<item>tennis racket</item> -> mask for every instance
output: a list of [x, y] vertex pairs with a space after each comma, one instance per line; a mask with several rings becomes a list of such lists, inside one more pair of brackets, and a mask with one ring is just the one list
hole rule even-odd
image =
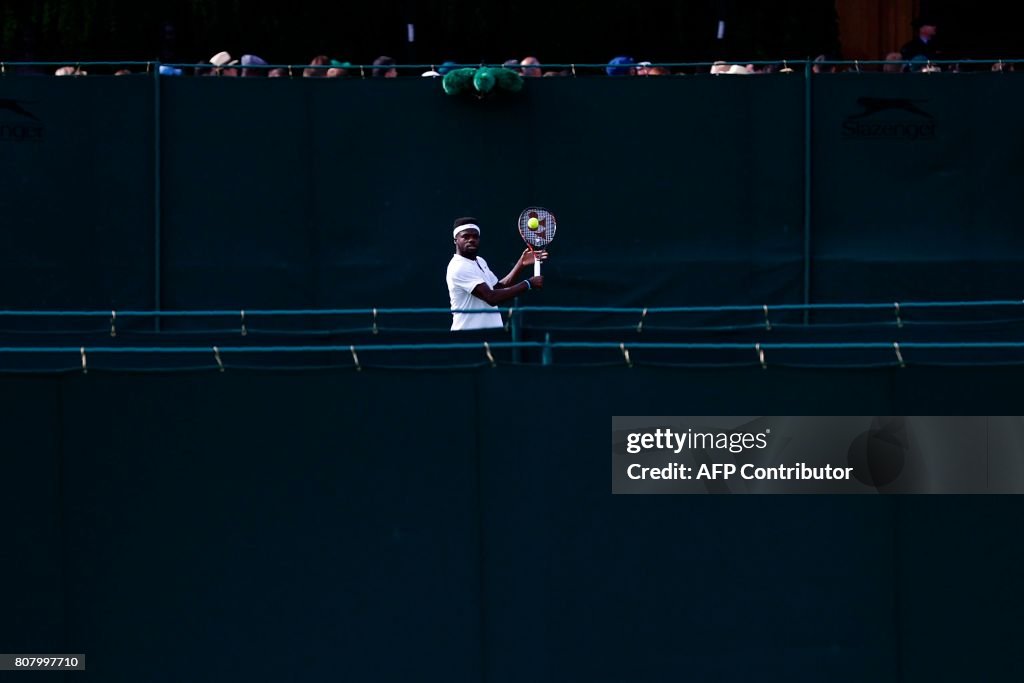
[[[518, 220], [518, 228], [521, 236], [531, 250], [545, 249], [554, 238], [556, 231], [556, 218], [549, 210], [539, 207], [529, 207], [522, 211]], [[534, 261], [534, 275], [538, 277], [541, 273], [541, 264], [539, 260]]]

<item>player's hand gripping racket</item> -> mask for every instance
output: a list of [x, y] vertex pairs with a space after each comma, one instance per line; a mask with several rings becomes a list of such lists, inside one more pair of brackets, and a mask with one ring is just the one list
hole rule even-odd
[[[518, 228], [522, 237], [531, 250], [544, 250], [554, 238], [556, 231], [556, 220], [554, 215], [546, 209], [538, 207], [529, 207], [521, 212], [518, 222]], [[535, 258], [534, 265], [534, 275], [538, 277], [541, 273], [541, 265], [540, 260]]]

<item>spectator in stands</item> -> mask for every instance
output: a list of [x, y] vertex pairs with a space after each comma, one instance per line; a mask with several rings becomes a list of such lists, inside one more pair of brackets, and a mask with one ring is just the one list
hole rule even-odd
[[646, 68], [646, 76], [663, 76], [672, 75], [670, 70], [668, 68], [660, 66], [651, 66]]
[[632, 57], [626, 56], [617, 56], [611, 60], [606, 68], [607, 75], [612, 76], [631, 76], [636, 74], [636, 62]]
[[233, 59], [229, 52], [223, 51], [213, 56], [208, 62], [213, 66], [210, 75], [234, 77], [238, 76], [238, 60]]
[[310, 63], [310, 65], [303, 70], [303, 77], [308, 78], [322, 78], [326, 77], [326, 67], [329, 63], [329, 58], [325, 55], [317, 55]]
[[527, 77], [542, 77], [542, 71], [539, 60], [533, 56], [526, 56], [520, 63], [522, 76]]
[[351, 62], [343, 62], [332, 59], [330, 61], [331, 68], [327, 70], [326, 78], [345, 78], [348, 74], [348, 70], [351, 66]]
[[279, 78], [288, 77], [288, 70], [284, 68], [279, 67], [270, 70], [268, 74], [267, 73], [268, 78]]
[[374, 60], [373, 65], [374, 66], [372, 74], [373, 78], [394, 78], [398, 76], [398, 71], [394, 66], [396, 62], [392, 57], [386, 56], [380, 56]]
[[128, 69], [118, 69], [120, 70], [115, 71], [114, 75], [117, 76], [131, 75], [133, 73]]
[[836, 57], [830, 55], [820, 54], [813, 60], [812, 67], [812, 73], [837, 73], [837, 65], [828, 63], [826, 62], [836, 61]]
[[[453, 226], [453, 235], [456, 251], [448, 265], [446, 278], [453, 315], [451, 331], [502, 328], [503, 324], [500, 312], [494, 307], [498, 304], [512, 299], [533, 289], [543, 288], [543, 276], [534, 276], [518, 282], [514, 282], [523, 268], [532, 265], [536, 259], [544, 262], [547, 258], [547, 252], [534, 252], [527, 247], [511, 271], [501, 281], [495, 276], [484, 259], [478, 256], [480, 237], [479, 221], [471, 216], [455, 219]], [[468, 310], [489, 311], [482, 313], [461, 313], [454, 310]]]
[[917, 32], [915, 37], [903, 46], [900, 51], [903, 58], [908, 62], [917, 57], [923, 57], [926, 62], [936, 59], [939, 54], [936, 45], [937, 24], [931, 19], [919, 18], [914, 21], [913, 26]]
[[720, 75], [724, 74], [729, 75], [748, 75], [752, 73], [749, 68], [740, 64], [735, 64], [729, 65], [724, 62], [715, 62], [711, 68], [711, 74]]
[[70, 66], [65, 66], [58, 68], [55, 72], [54, 76], [84, 76], [88, 73], [76, 67]]
[[267, 76], [267, 69], [260, 67], [267, 67], [267, 62], [258, 56], [246, 54], [242, 56], [241, 61], [242, 68], [241, 77], [263, 77]]
[[650, 61], [642, 61], [637, 63], [635, 73], [635, 75], [640, 76], [644, 76], [648, 75], [648, 71], [652, 64]]
[[902, 54], [899, 52], [888, 52], [885, 58], [887, 63], [883, 66], [882, 71], [885, 73], [898, 73], [904, 71], [904, 66]]

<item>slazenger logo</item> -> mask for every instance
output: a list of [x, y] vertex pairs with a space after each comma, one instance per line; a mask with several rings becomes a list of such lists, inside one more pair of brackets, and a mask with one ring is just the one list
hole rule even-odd
[[860, 111], [847, 117], [842, 124], [842, 135], [844, 139], [865, 140], [890, 140], [905, 141], [934, 140], [936, 136], [937, 126], [934, 116], [920, 106], [927, 101], [902, 98], [860, 97], [857, 101]]
[[38, 116], [27, 107], [31, 103], [21, 100], [0, 98], [0, 141], [19, 142], [33, 142], [42, 140], [44, 128]]

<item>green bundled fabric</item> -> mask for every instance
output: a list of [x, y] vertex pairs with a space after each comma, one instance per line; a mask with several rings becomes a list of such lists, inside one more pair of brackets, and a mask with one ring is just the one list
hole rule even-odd
[[495, 88], [496, 80], [493, 68], [482, 67], [476, 70], [473, 80], [474, 87], [480, 94], [488, 94]]
[[504, 68], [494, 70], [494, 74], [496, 81], [497, 88], [511, 92], [519, 92], [523, 86], [523, 77], [516, 71]]
[[474, 92], [479, 96], [489, 95], [498, 91], [519, 92], [523, 86], [523, 78], [519, 73], [513, 70], [504, 68], [481, 67], [455, 69], [445, 74], [442, 80], [442, 85], [446, 94], [453, 95]]
[[474, 75], [477, 69], [471, 68], [462, 68], [450, 71], [442, 78], [442, 85], [445, 93], [449, 95], [454, 95], [469, 91], [473, 88]]

